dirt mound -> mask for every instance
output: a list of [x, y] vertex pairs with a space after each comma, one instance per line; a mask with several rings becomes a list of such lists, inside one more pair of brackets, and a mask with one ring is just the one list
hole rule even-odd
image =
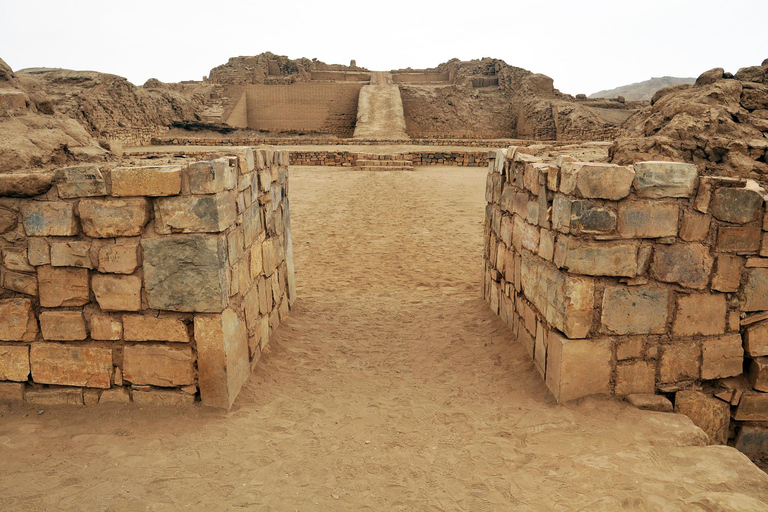
[[654, 77], [648, 80], [597, 92], [588, 96], [593, 99], [605, 98], [603, 99], [622, 97], [630, 101], [650, 101], [656, 92], [664, 88], [684, 84], [693, 84], [696, 78], [688, 78], [664, 76], [666, 77]]
[[348, 66], [339, 64], [327, 64], [314, 58], [291, 59], [286, 56], [275, 55], [269, 51], [255, 56], [242, 56], [230, 58], [227, 63], [216, 67], [211, 70], [208, 79], [210, 83], [228, 85], [269, 84], [287, 84], [310, 81], [312, 71], [368, 71], [364, 68]]
[[768, 61], [761, 66], [742, 68], [735, 76], [718, 68], [703, 73], [693, 85], [680, 85], [660, 90], [654, 96], [650, 105], [629, 119], [623, 129], [623, 135], [615, 141], [610, 151], [611, 162], [625, 164], [642, 160], [667, 159], [696, 163], [704, 174], [748, 177], [766, 183], [768, 179], [768, 165], [766, 154], [768, 148]]

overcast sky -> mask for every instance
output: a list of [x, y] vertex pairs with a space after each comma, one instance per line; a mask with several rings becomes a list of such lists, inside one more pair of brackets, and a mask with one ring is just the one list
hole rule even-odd
[[384, 0], [331, 1], [257, 0], [176, 1], [0, 0], [0, 57], [16, 70], [28, 67], [55, 67], [115, 73], [139, 85], [152, 77], [168, 82], [199, 79], [231, 56], [254, 55], [267, 51], [291, 57], [315, 57], [327, 63], [346, 63], [355, 58], [358, 65], [377, 70], [431, 67], [455, 57], [465, 60], [490, 56], [553, 78], [556, 88], [569, 94], [590, 93], [659, 76], [695, 76], [716, 66], [735, 73], [741, 67], [760, 64], [768, 55], [768, 0], [656, 0], [450, 1]]

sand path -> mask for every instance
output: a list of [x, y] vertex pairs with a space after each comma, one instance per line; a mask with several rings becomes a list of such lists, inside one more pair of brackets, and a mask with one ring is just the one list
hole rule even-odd
[[47, 407], [42, 415], [27, 405], [0, 410], [0, 510], [166, 511], [187, 510], [225, 511], [236, 510], [282, 511], [339, 510], [392, 511], [591, 510], [764, 510], [768, 499], [768, 477], [732, 448], [704, 446], [704, 435], [683, 416], [639, 411], [612, 399], [589, 399], [565, 406], [556, 405], [519, 344], [479, 297], [485, 169], [423, 168], [407, 173], [365, 173], [339, 169], [293, 168], [290, 187], [297, 282], [300, 301], [289, 322], [281, 330], [229, 413], [201, 409], [162, 410], [112, 405], [87, 408]]

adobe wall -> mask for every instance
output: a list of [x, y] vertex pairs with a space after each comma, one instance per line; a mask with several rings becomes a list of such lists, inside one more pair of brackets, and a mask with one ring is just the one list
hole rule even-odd
[[[448, 151], [444, 152], [407, 152], [402, 155], [411, 160], [415, 166], [439, 165], [444, 166], [483, 167], [488, 166], [488, 151]], [[314, 166], [339, 166], [348, 167], [355, 166], [361, 154], [345, 151], [289, 151], [289, 160], [291, 165]]]
[[[492, 153], [486, 197], [484, 295], [494, 312], [500, 315], [527, 350], [551, 392], [560, 403], [592, 394], [628, 395], [662, 393], [675, 397], [676, 408], [692, 416], [717, 442], [725, 442], [743, 421], [768, 421], [768, 237], [768, 214], [765, 207], [766, 192], [747, 180], [699, 176], [694, 164], [644, 161], [631, 166], [570, 161], [565, 155], [550, 163], [519, 152], [513, 147]], [[700, 389], [719, 391], [719, 399], [700, 393]]]
[[0, 197], [0, 242], [2, 257], [0, 299], [0, 400], [46, 404], [63, 403], [134, 402], [144, 404], [177, 405], [200, 401], [205, 405], [229, 409], [274, 329], [287, 314], [294, 296], [286, 153], [267, 149], [231, 148], [223, 157], [181, 165], [103, 169], [94, 164], [58, 169], [51, 188], [32, 198]]
[[[151, 141], [151, 145], [172, 145], [177, 146], [184, 145], [207, 146], [246, 146], [269, 145], [279, 146], [334, 145], [381, 145], [383, 141], [371, 139], [364, 139], [344, 138], [338, 139], [322, 137], [197, 137], [168, 136], [164, 137], [154, 137]], [[523, 145], [527, 143], [534, 144], [539, 142], [507, 138], [497, 139], [441, 137], [424, 137], [385, 141], [387, 145], [406, 145], [453, 146], [491, 148], [506, 147], [514, 143]], [[574, 140], [563, 140], [549, 143], [559, 145], [565, 145], [580, 141]]]
[[449, 72], [440, 73], [434, 72], [396, 72], [392, 74], [393, 83], [450, 83], [451, 78]]

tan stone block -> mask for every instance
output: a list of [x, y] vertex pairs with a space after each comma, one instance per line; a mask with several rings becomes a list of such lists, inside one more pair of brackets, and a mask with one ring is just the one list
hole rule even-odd
[[22, 273], [21, 272], [5, 271], [3, 274], [3, 278], [2, 287], [9, 290], [33, 296], [37, 296], [38, 292], [38, 283], [35, 275]]
[[22, 382], [0, 382], [0, 403], [15, 402], [22, 402], [24, 399], [24, 394], [26, 385]]
[[0, 299], [0, 335], [0, 341], [34, 341], [38, 333], [38, 326], [31, 300], [19, 298]]
[[560, 191], [566, 194], [571, 194], [577, 191], [583, 198], [599, 198], [613, 200], [620, 200], [628, 195], [635, 173], [631, 168], [609, 164], [581, 162], [565, 162], [561, 168], [561, 176]]
[[106, 245], [100, 248], [98, 258], [98, 266], [99, 272], [105, 273], [132, 274], [138, 267], [138, 243], [119, 243], [112, 245]]
[[[572, 237], [560, 236], [557, 241], [555, 252], [555, 263], [562, 268], [568, 269], [572, 273], [596, 276], [635, 277], [637, 270], [637, 256], [639, 244], [635, 242], [601, 242], [583, 241]], [[560, 258], [557, 257], [560, 251]]]
[[2, 248], [3, 265], [9, 270], [25, 272], [34, 272], [34, 267], [29, 264], [27, 256], [27, 251], [24, 247], [18, 246], [7, 246]]
[[134, 389], [132, 393], [133, 398], [133, 402], [139, 405], [171, 407], [186, 406], [194, 405], [195, 401], [195, 396], [182, 391], [158, 389]]
[[717, 241], [717, 250], [723, 252], [730, 252], [744, 254], [757, 253], [760, 248], [761, 235], [760, 228], [756, 226], [725, 226], [721, 225], [718, 230]]
[[236, 169], [230, 166], [229, 158], [219, 158], [211, 161], [203, 161], [191, 163], [186, 169], [186, 173], [189, 181], [190, 191], [193, 194], [212, 194], [232, 189], [236, 186], [237, 178]]
[[709, 231], [711, 220], [711, 216], [691, 210], [686, 210], [683, 214], [682, 225], [680, 231], [680, 238], [686, 241], [702, 241], [707, 238]]
[[124, 339], [127, 341], [147, 341], [170, 342], [180, 342], [185, 343], [190, 341], [189, 331], [181, 316], [166, 316], [158, 317], [147, 315], [123, 315], [123, 321]]
[[704, 430], [713, 442], [719, 444], [726, 444], [728, 437], [728, 429], [730, 421], [730, 408], [727, 403], [707, 395], [699, 391], [686, 390], [675, 393], [675, 411], [689, 417], [695, 425]]
[[109, 388], [112, 374], [112, 352], [110, 348], [101, 346], [81, 344], [67, 344], [48, 342], [38, 342], [31, 345], [30, 354], [31, 370], [33, 379], [36, 383], [103, 388]]
[[55, 267], [75, 267], [92, 269], [94, 266], [91, 260], [90, 255], [91, 243], [87, 241], [69, 241], [67, 242], [55, 242], [51, 244], [51, 250], [50, 255], [51, 261], [51, 265]]
[[641, 358], [644, 346], [644, 342], [642, 337], [622, 337], [622, 339], [617, 346], [617, 360], [623, 360]]
[[745, 284], [742, 289], [744, 297], [744, 301], [741, 307], [742, 311], [763, 311], [768, 310], [768, 269], [764, 268], [752, 268], [746, 270], [747, 279]]
[[104, 199], [84, 199], [80, 201], [79, 209], [81, 222], [83, 230], [88, 236], [95, 238], [105, 238], [137, 236], [141, 234], [150, 217], [149, 202], [146, 198], [127, 198], [123, 199], [111, 198]]
[[731, 332], [735, 331], [739, 331], [740, 327], [740, 315], [738, 311], [735, 310], [728, 313], [728, 331]]
[[95, 196], [101, 196], [106, 195], [106, 187], [102, 173], [97, 165], [90, 164], [86, 165], [69, 167], [57, 170], [54, 178], [60, 198], [71, 198]]
[[83, 402], [85, 406], [92, 406], [98, 404], [101, 392], [101, 389], [95, 389], [87, 388], [83, 390]]
[[92, 288], [97, 301], [101, 309], [105, 311], [141, 311], [141, 289], [142, 283], [141, 278], [134, 276], [124, 276], [95, 274], [92, 279]]
[[270, 276], [276, 270], [278, 263], [277, 249], [276, 246], [279, 241], [275, 238], [268, 238], [262, 243], [263, 259], [263, 263], [265, 276]]
[[617, 223], [617, 216], [613, 209], [604, 207], [599, 204], [589, 200], [575, 200], [571, 202], [570, 212], [570, 222], [569, 224], [570, 232], [575, 234], [582, 233], [593, 233], [600, 234], [611, 233], [616, 229]]
[[81, 310], [70, 310], [50, 311], [40, 312], [40, 326], [44, 339], [52, 341], [62, 341], [85, 340], [87, 336], [85, 321]]
[[604, 292], [601, 322], [603, 332], [614, 334], [661, 334], [665, 332], [667, 323], [669, 298], [670, 298], [669, 290], [665, 288], [637, 287], [628, 287], [616, 286], [606, 288]]
[[651, 361], [635, 361], [635, 362], [619, 364], [616, 368], [616, 380], [615, 395], [624, 396], [631, 394], [651, 394], [655, 392], [655, 384], [656, 370], [655, 363]]
[[78, 228], [74, 213], [74, 207], [73, 203], [58, 201], [29, 201], [22, 204], [22, 211], [24, 230], [28, 236], [75, 236], [78, 232]]
[[166, 196], [179, 194], [181, 190], [181, 167], [170, 167], [149, 166], [145, 167], [123, 167], [113, 169], [111, 173], [112, 181], [112, 196]]
[[38, 276], [40, 303], [43, 307], [81, 306], [89, 303], [89, 282], [87, 269], [65, 268], [58, 268], [47, 266], [37, 267]]
[[0, 381], [13, 381], [26, 382], [30, 373], [29, 350], [29, 346], [25, 344], [15, 344], [13, 345], [0, 345]]
[[237, 218], [235, 191], [228, 191], [212, 195], [198, 196], [178, 196], [155, 199], [155, 228], [158, 233], [166, 234], [175, 233], [213, 233], [222, 232], [234, 224]]
[[536, 368], [544, 379], [545, 378], [546, 372], [547, 331], [546, 327], [543, 324], [539, 322], [536, 331], [534, 350], [534, 363]]
[[744, 393], [732, 418], [737, 421], [759, 421], [763, 422], [768, 421], [768, 393]]
[[570, 340], [552, 331], [548, 338], [546, 384], [559, 403], [579, 398], [593, 394], [611, 394], [612, 356], [611, 340], [604, 338], [585, 340]]
[[28, 260], [31, 265], [35, 266], [46, 265], [50, 265], [50, 248], [48, 243], [45, 238], [34, 237], [28, 239]]
[[130, 403], [131, 399], [129, 390], [124, 387], [112, 387], [112, 388], [103, 390], [100, 397], [99, 403]]
[[669, 283], [678, 283], [682, 286], [699, 289], [704, 289], [708, 284], [714, 259], [709, 252], [709, 248], [700, 244], [679, 244], [657, 246], [654, 251], [651, 268], [651, 276], [658, 280]]
[[752, 357], [764, 356], [768, 356], [768, 321], [764, 321], [746, 327], [744, 333], [744, 347], [747, 354]]
[[701, 349], [697, 342], [691, 341], [674, 340], [671, 344], [665, 345], [662, 348], [660, 364], [660, 374], [659, 378], [661, 383], [674, 383], [690, 379], [698, 379], [700, 375], [700, 365]]
[[740, 284], [741, 271], [744, 263], [743, 259], [737, 256], [722, 254], [718, 254], [716, 262], [716, 271], [712, 278], [711, 289], [722, 292], [737, 292]]
[[650, 161], [634, 163], [635, 178], [633, 183], [636, 194], [640, 197], [652, 198], [671, 197], [691, 197], [696, 189], [696, 181], [698, 174], [697, 167], [692, 164], [673, 162]]
[[768, 258], [749, 257], [746, 262], [745, 267], [750, 268], [768, 268]]
[[706, 335], [704, 336], [723, 334], [725, 330], [726, 304], [725, 294], [718, 294], [695, 293], [685, 296], [679, 296], [677, 305], [676, 314], [673, 324], [673, 335], [678, 336]]
[[[123, 353], [123, 380], [135, 385], [151, 385], [165, 387], [174, 387], [195, 384], [194, 359], [191, 348], [187, 345], [167, 345], [148, 343], [125, 345]], [[134, 402], [136, 397], [134, 392]]]
[[757, 219], [762, 207], [764, 201], [761, 195], [755, 190], [745, 188], [725, 187], [715, 189], [710, 205], [710, 209], [713, 216], [719, 220], [727, 222], [743, 224]]
[[554, 255], [555, 233], [556, 232], [545, 229], [541, 229], [540, 234], [538, 256], [548, 261], [552, 261]]
[[760, 247], [759, 255], [763, 257], [768, 257], [768, 233], [763, 233], [762, 238], [761, 249]]
[[618, 209], [618, 230], [623, 238], [656, 238], [677, 236], [680, 208], [676, 203], [665, 203], [657, 201], [636, 201], [632, 202], [620, 202]]
[[26, 402], [38, 405], [83, 405], [83, 392], [82, 388], [76, 387], [51, 387], [47, 388], [31, 387], [26, 389], [24, 397]]
[[744, 351], [742, 347], [742, 339], [740, 333], [732, 333], [717, 337], [704, 339], [702, 343], [702, 350], [703, 356], [702, 361], [701, 378], [707, 380], [717, 379], [740, 375], [743, 371], [743, 367]]
[[[768, 392], [768, 357], [760, 357], [751, 360], [748, 373], [750, 384], [755, 391]], [[2, 353], [2, 349], [0, 346], [0, 354]]]
[[90, 320], [90, 335], [93, 340], [118, 340], [122, 339], [122, 323], [119, 317], [101, 313], [92, 313]]
[[673, 412], [673, 407], [671, 401], [664, 396], [651, 394], [633, 394], [625, 396], [625, 400], [633, 406], [642, 410], [648, 410], [660, 412]]

